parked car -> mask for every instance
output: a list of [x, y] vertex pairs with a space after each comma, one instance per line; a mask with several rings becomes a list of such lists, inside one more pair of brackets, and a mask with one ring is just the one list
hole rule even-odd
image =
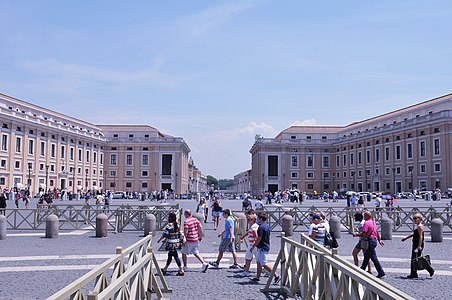
[[121, 191], [115, 191], [117, 192], [113, 192], [113, 199], [125, 199], [126, 197], [125, 198], [125, 193]]

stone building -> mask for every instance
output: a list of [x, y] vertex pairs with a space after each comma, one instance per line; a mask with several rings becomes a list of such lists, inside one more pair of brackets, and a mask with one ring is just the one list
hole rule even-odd
[[250, 150], [252, 157], [251, 186], [253, 194], [260, 194], [266, 190], [273, 191], [294, 188], [311, 193], [315, 192], [355, 190], [359, 192], [364, 191], [395, 192], [418, 190], [432, 190], [437, 188], [444, 190], [452, 186], [452, 94], [450, 94], [378, 116], [344, 126], [292, 126], [284, 130], [274, 138], [258, 138]]
[[190, 179], [188, 161], [189, 147], [182, 138], [167, 135], [150, 126], [144, 125], [95, 125], [0, 93], [0, 122], [1, 126], [0, 157], [0, 186], [9, 188], [16, 187], [20, 189], [30, 188], [30, 193], [35, 194], [44, 189], [65, 189], [70, 192], [90, 190], [112, 190], [146, 192], [163, 189], [173, 190], [179, 194], [188, 192]]

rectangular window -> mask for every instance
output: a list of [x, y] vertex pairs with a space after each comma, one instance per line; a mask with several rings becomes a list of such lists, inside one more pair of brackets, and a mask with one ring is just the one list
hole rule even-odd
[[15, 169], [20, 169], [20, 161], [15, 161]]
[[350, 153], [350, 165], [353, 166], [354, 164], [354, 153]]
[[314, 177], [314, 173], [312, 172], [308, 172], [307, 174], [307, 178], [313, 178]]
[[146, 182], [142, 182], [142, 188], [147, 188], [148, 187], [148, 183]]
[[110, 165], [117, 165], [117, 155], [115, 154], [111, 154], [110, 159]]
[[370, 163], [371, 159], [370, 154], [370, 150], [367, 150], [366, 153], [366, 163]]
[[378, 162], [380, 161], [380, 149], [375, 149], [375, 161]]
[[170, 154], [163, 154], [162, 157], [162, 175], [171, 175], [172, 173], [172, 155]]
[[269, 155], [268, 158], [268, 176], [278, 176], [278, 156], [273, 155]]
[[399, 160], [401, 159], [401, 147], [402, 146], [398, 145], [396, 147], [396, 159]]
[[133, 155], [129, 154], [127, 154], [126, 157], [126, 165], [132, 165], [133, 161]]
[[130, 182], [126, 182], [126, 188], [132, 188], [132, 183]]
[[93, 163], [96, 164], [97, 162], [97, 152], [93, 152]]
[[78, 152], [78, 161], [81, 162], [82, 162], [82, 149], [79, 149]]
[[291, 172], [291, 178], [293, 179], [297, 179], [298, 177], [298, 172]]
[[389, 147], [386, 147], [385, 150], [385, 161], [389, 161], [390, 159], [390, 151]]
[[148, 177], [149, 176], [149, 172], [147, 171], [142, 171], [142, 177]]
[[40, 156], [44, 157], [45, 155], [45, 142], [41, 142], [40, 145]]
[[149, 165], [149, 155], [147, 154], [143, 154], [142, 157], [142, 165], [145, 166]]
[[54, 158], [55, 158], [56, 154], [56, 146], [55, 144], [51, 144], [51, 157]]
[[16, 153], [20, 153], [21, 151], [21, 139], [22, 138], [18, 137], [16, 139], [16, 149], [15, 147]]
[[343, 166], [346, 166], [346, 156], [344, 153], [343, 158]]
[[420, 165], [420, 171], [421, 173], [425, 173], [426, 171], [426, 165], [424, 164], [422, 165]]
[[358, 164], [361, 165], [362, 163], [362, 152], [358, 152]]
[[312, 168], [313, 166], [313, 158], [312, 154], [308, 156], [307, 159], [307, 167]]
[[125, 175], [125, 176], [129, 177], [133, 176], [133, 171], [129, 170], [126, 170]]
[[29, 140], [28, 151], [29, 154], [34, 154], [34, 140]]
[[340, 163], [340, 157], [338, 156], [336, 156], [336, 167], [339, 167]]
[[294, 167], [298, 167], [298, 156], [291, 156], [291, 166]]
[[8, 136], [4, 134], [2, 136], [2, 141], [1, 150], [6, 151], [7, 151], [8, 147]]
[[70, 149], [70, 160], [73, 161], [74, 159], [74, 149], [72, 146]]
[[439, 163], [435, 163], [434, 166], [435, 173], [436, 172], [440, 172], [441, 170], [441, 165]]
[[6, 168], [6, 161], [7, 163], [6, 159], [2, 159], [0, 162], [0, 165], [2, 168]]
[[440, 155], [440, 141], [439, 139], [435, 139], [434, 142], [434, 155]]
[[103, 162], [103, 153], [101, 153], [100, 156], [100, 163], [102, 166]]
[[412, 159], [413, 157], [413, 147], [411, 143], [409, 144], [407, 144], [407, 157], [408, 159]]
[[63, 144], [61, 147], [61, 159], [64, 159], [65, 157], [65, 147]]
[[86, 152], [86, 162], [89, 163], [90, 161], [90, 152], [88, 149]]
[[422, 157], [426, 156], [425, 142], [423, 141], [421, 141], [420, 144], [420, 156]]
[[330, 167], [329, 158], [329, 156], [323, 156], [323, 167], [326, 168]]

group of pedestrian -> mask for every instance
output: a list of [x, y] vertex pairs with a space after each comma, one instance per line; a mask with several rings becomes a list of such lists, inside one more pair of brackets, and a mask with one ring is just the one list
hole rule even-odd
[[[189, 271], [187, 260], [187, 255], [193, 255], [198, 259], [201, 264], [201, 272], [206, 272], [209, 265], [214, 268], [218, 268], [225, 251], [232, 252], [233, 264], [228, 268], [235, 269], [240, 269], [236, 252], [235, 241], [234, 222], [229, 209], [222, 209], [221, 214], [224, 219], [224, 230], [218, 235], [221, 239], [216, 260], [207, 264], [199, 252], [199, 245], [202, 240], [203, 234], [203, 227], [200, 221], [196, 218], [192, 216], [191, 212], [188, 208], [184, 213], [185, 218], [183, 226], [183, 232], [180, 230], [174, 213], [169, 213], [168, 223], [164, 229], [164, 231], [158, 242], [164, 241], [162, 248], [169, 253], [166, 264], [161, 270], [163, 275], [166, 275], [169, 266], [174, 258], [178, 268], [177, 276], [182, 276]], [[263, 269], [271, 273], [272, 267], [268, 262], [268, 256], [270, 248], [270, 228], [267, 222], [267, 216], [265, 212], [260, 212], [257, 216], [252, 209], [247, 214], [247, 220], [249, 227], [247, 231], [241, 238], [242, 240], [247, 237], [249, 243], [245, 257], [244, 271], [239, 276], [249, 276], [251, 262], [255, 257], [257, 267], [256, 276], [251, 280], [254, 282], [259, 282]], [[281, 280], [279, 274], [275, 272], [275, 277], [274, 282], [277, 283]], [[182, 263], [180, 260], [178, 254], [179, 249], [182, 253]]]

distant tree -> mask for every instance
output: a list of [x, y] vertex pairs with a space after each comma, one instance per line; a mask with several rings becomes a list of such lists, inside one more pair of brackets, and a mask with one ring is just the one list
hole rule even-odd
[[220, 190], [225, 190], [229, 187], [232, 187], [234, 185], [234, 181], [231, 179], [220, 179], [219, 182]]
[[216, 189], [218, 186], [218, 180], [214, 177], [210, 175], [207, 176], [207, 182], [208, 188], [210, 191], [212, 184], [213, 184]]

